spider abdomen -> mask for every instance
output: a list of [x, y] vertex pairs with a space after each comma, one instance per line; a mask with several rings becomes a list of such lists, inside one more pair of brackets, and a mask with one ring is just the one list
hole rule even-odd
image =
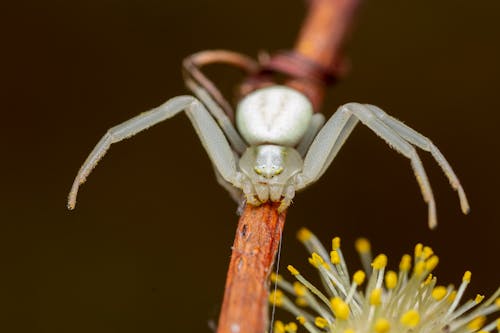
[[272, 144], [291, 147], [296, 146], [305, 133], [310, 123], [313, 112], [312, 103], [302, 94], [293, 89], [283, 86], [272, 86], [254, 91], [245, 97], [239, 104], [236, 113], [236, 125], [242, 137], [252, 146], [263, 144]]

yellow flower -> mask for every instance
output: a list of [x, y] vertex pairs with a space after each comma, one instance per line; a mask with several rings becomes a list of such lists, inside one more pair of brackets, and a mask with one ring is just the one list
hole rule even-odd
[[[414, 257], [404, 254], [399, 264], [399, 271], [385, 271], [389, 260], [384, 254], [380, 254], [373, 259], [370, 242], [365, 239], [358, 240], [355, 244], [365, 271], [357, 271], [351, 279], [340, 246], [340, 238], [335, 237], [332, 243], [332, 250], [327, 251], [313, 233], [306, 229], [301, 229], [298, 237], [311, 255], [310, 262], [319, 273], [324, 285], [318, 289], [291, 265], [289, 270], [297, 281], [293, 284], [280, 277], [273, 277], [281, 291], [273, 294], [273, 303], [290, 312], [297, 318], [298, 323], [311, 333], [409, 333], [439, 333], [500, 332], [500, 319], [487, 324], [487, 316], [500, 311], [500, 288], [489, 298], [483, 302], [484, 296], [478, 295], [474, 298], [460, 304], [466, 288], [471, 280], [471, 272], [466, 271], [458, 288], [437, 285], [437, 278], [431, 274], [439, 260], [430, 247], [418, 243], [414, 250]], [[286, 326], [279, 321], [275, 327], [276, 332], [295, 332], [298, 328], [291, 323]], [[365, 290], [360, 290], [363, 283]], [[295, 304], [304, 305], [300, 307]]]

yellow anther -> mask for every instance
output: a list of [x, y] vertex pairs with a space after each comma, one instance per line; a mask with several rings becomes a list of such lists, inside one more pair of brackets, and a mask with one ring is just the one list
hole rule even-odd
[[274, 290], [276, 291], [272, 291], [269, 295], [269, 302], [279, 307], [282, 306], [283, 302], [283, 292], [280, 290]]
[[307, 301], [304, 297], [297, 297], [295, 301], [296, 305], [297, 305], [301, 307], [305, 307], [309, 305]]
[[324, 261], [322, 257], [316, 253], [312, 253], [312, 255], [310, 259], [309, 257], [309, 261], [315, 268], [319, 268], [319, 266], [323, 266], [324, 265]]
[[457, 293], [457, 292], [458, 291], [454, 290], [449, 294], [448, 298], [449, 302], [453, 302], [455, 300]]
[[330, 255], [331, 263], [335, 265], [340, 264], [340, 257], [337, 251], [335, 250], [334, 250], [330, 252]]
[[410, 270], [411, 266], [411, 256], [407, 254], [403, 255], [402, 259], [401, 259], [399, 267], [400, 271], [404, 272], [408, 272]]
[[296, 317], [296, 320], [302, 325], [304, 325], [306, 322], [306, 320], [304, 316], [300, 316]]
[[374, 269], [378, 269], [379, 270], [385, 268], [387, 264], [387, 256], [383, 254], [380, 254], [374, 259], [371, 265]]
[[434, 254], [433, 250], [431, 250], [433, 249], [427, 246], [426, 245], [423, 249], [423, 251], [422, 256], [424, 260], [426, 260]]
[[274, 324], [274, 331], [277, 333], [285, 333], [285, 326], [282, 321], [277, 320]]
[[389, 332], [390, 328], [390, 323], [387, 319], [381, 318], [380, 318], [375, 322], [374, 329], [376, 333], [385, 333]]
[[462, 281], [468, 283], [470, 282], [471, 278], [471, 273], [470, 271], [466, 271], [463, 276], [463, 277]]
[[349, 317], [350, 310], [348, 304], [343, 301], [340, 297], [335, 297], [330, 300], [332, 310], [336, 318], [340, 320], [347, 320]]
[[287, 268], [290, 272], [291, 274], [295, 276], [300, 274], [298, 270], [291, 265], [288, 265]]
[[438, 286], [434, 288], [432, 292], [432, 296], [436, 301], [440, 301], [441, 300], [445, 297], [447, 293], [447, 289], [443, 286]]
[[495, 303], [495, 304], [499, 309], [500, 307], [500, 298], [497, 298], [494, 303]]
[[377, 288], [373, 290], [372, 291], [369, 298], [370, 302], [370, 305], [377, 306], [381, 304], [382, 289], [381, 288]]
[[340, 237], [336, 237], [332, 239], [332, 249], [335, 250], [339, 249], [340, 247], [341, 240]]
[[476, 331], [483, 327], [484, 324], [486, 320], [486, 316], [478, 316], [472, 320], [467, 324], [467, 328], [471, 330], [472, 331]]
[[344, 333], [354, 333], [356, 332], [352, 329], [347, 329], [342, 332]]
[[274, 273], [271, 273], [270, 277], [270, 281], [274, 283], [278, 283], [277, 282], [282, 280], [282, 279], [281, 275], [279, 275], [273, 272]]
[[305, 228], [301, 228], [297, 233], [297, 237], [299, 241], [303, 243], [308, 241], [312, 236], [312, 232], [309, 229]]
[[366, 275], [363, 270], [359, 270], [355, 272], [353, 276], [353, 281], [358, 285], [362, 285], [365, 279]]
[[327, 327], [328, 323], [328, 322], [325, 318], [321, 317], [316, 317], [315, 320], [315, 325], [320, 328], [324, 328]]
[[420, 276], [424, 273], [425, 269], [425, 262], [421, 261], [417, 262], [414, 268], [414, 275], [416, 276]]
[[415, 246], [414, 253], [414, 258], [418, 260], [422, 258], [423, 250], [423, 245], [420, 243], [419, 243]]
[[355, 241], [355, 247], [357, 252], [362, 253], [369, 253], [371, 250], [371, 245], [369, 241], [365, 238], [360, 238]]
[[289, 333], [294, 333], [296, 332], [298, 328], [296, 324], [297, 323], [291, 322], [289, 323], [285, 326], [285, 331]]
[[302, 285], [302, 284], [298, 282], [294, 282], [293, 284], [293, 288], [296, 295], [300, 297], [302, 297], [306, 295], [306, 287]]
[[496, 324], [497, 331], [500, 331], [500, 319], [497, 320], [497, 326]]
[[387, 289], [394, 289], [397, 285], [398, 280], [397, 273], [391, 270], [387, 272], [385, 276], [385, 282]]
[[413, 328], [417, 326], [420, 320], [420, 316], [418, 312], [415, 310], [410, 310], [405, 313], [402, 316], [400, 320], [401, 324], [409, 328]]
[[427, 285], [430, 284], [433, 278], [433, 275], [431, 274], [429, 274], [423, 283], [423, 285]]
[[314, 267], [317, 269], [319, 268], [319, 263], [316, 261], [311, 257], [309, 259], [308, 257], [308, 262]]
[[322, 264], [324, 263], [324, 259], [318, 254], [316, 253], [312, 253], [312, 258], [316, 261], [317, 261]]
[[431, 271], [437, 266], [439, 262], [439, 258], [435, 255], [431, 257], [425, 262], [425, 267], [426, 271], [430, 272]]
[[475, 303], [477, 304], [481, 303], [484, 298], [484, 295], [477, 294], [474, 300]]

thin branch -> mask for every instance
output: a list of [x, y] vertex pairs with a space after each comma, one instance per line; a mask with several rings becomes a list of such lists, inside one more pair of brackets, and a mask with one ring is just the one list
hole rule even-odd
[[266, 331], [268, 322], [268, 313], [267, 308], [269, 283], [268, 279], [274, 263], [274, 259], [279, 245], [286, 216], [286, 212], [278, 214], [277, 209], [280, 203], [267, 203], [257, 207], [247, 205], [239, 221], [233, 246], [231, 259], [228, 271], [223, 302], [218, 326], [217, 333], [262, 333]]

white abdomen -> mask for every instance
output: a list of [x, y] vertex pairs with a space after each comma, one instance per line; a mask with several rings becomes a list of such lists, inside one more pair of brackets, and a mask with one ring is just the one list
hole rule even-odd
[[243, 138], [252, 146], [263, 144], [273, 144], [292, 147], [298, 144], [298, 143], [306, 131], [309, 125], [313, 111], [312, 105], [308, 99], [302, 94], [293, 89], [283, 86], [271, 86], [273, 87], [263, 88], [255, 91], [246, 96], [238, 105], [236, 113], [236, 124], [239, 131]]

